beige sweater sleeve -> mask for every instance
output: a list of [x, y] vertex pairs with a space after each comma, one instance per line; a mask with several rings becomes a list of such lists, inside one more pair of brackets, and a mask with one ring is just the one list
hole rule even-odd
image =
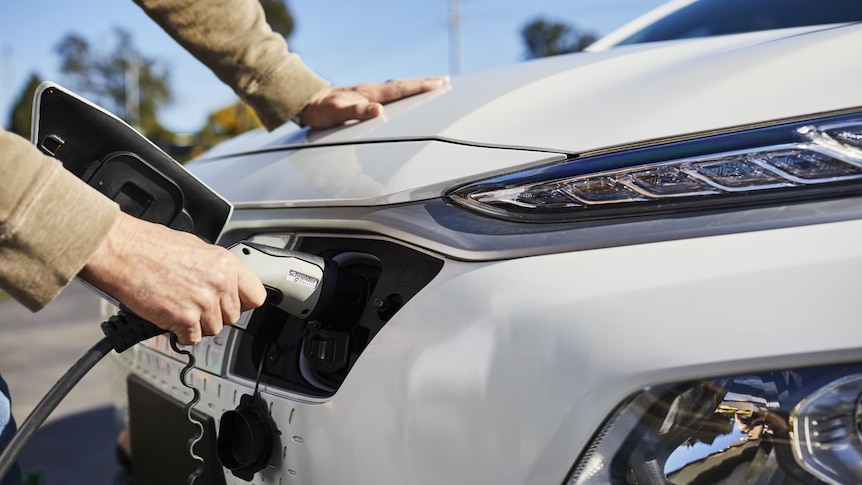
[[42, 154], [24, 138], [0, 129], [0, 179], [3, 185], [0, 191], [0, 288], [33, 311], [37, 311], [54, 298], [80, 270], [105, 238], [120, 211], [117, 205], [64, 169], [58, 161]]
[[289, 52], [284, 38], [271, 30], [266, 21], [264, 12], [258, 0], [134, 0], [138, 5], [174, 39], [211, 70], [222, 81], [232, 88], [242, 100], [254, 109], [264, 126], [271, 130], [289, 120], [301, 110], [315, 94], [328, 87], [328, 83], [303, 64], [298, 55]]

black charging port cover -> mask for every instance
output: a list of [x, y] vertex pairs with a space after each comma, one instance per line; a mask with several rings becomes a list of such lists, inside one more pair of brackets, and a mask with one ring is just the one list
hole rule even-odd
[[221, 417], [217, 442], [217, 453], [219, 460], [223, 466], [231, 471], [233, 475], [246, 481], [251, 481], [255, 473], [268, 466], [279, 441], [277, 428], [269, 413], [266, 403], [257, 392], [255, 395], [246, 394], [241, 397], [239, 406], [234, 410], [225, 412]]
[[182, 165], [136, 130], [109, 112], [61, 86], [44, 82], [36, 91], [34, 99], [34, 128], [31, 141], [43, 152], [59, 160], [66, 169], [118, 203], [123, 211], [142, 219], [192, 233], [210, 243], [216, 242], [232, 212], [232, 205], [200, 181]]

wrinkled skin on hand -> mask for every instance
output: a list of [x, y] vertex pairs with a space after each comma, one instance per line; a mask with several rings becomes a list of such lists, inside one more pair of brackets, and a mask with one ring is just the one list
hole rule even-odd
[[255, 274], [224, 248], [203, 242], [194, 235], [174, 230], [120, 213], [107, 238], [93, 255], [79, 275], [82, 279], [115, 298], [136, 314], [163, 329], [173, 332], [182, 345], [198, 344], [203, 336], [215, 335], [227, 324], [233, 324], [239, 319], [241, 312], [258, 307], [265, 301], [266, 294], [261, 282]]
[[318, 129], [328, 128], [352, 122], [372, 119], [383, 114], [383, 104], [417, 94], [441, 88], [449, 84], [449, 76], [400, 79], [379, 83], [365, 83], [348, 87], [329, 88], [317, 94], [303, 109], [300, 120], [305, 125]]

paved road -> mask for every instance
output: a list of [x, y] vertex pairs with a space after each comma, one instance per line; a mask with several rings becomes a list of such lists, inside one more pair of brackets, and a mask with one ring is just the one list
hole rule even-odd
[[[4, 334], [0, 341], [0, 371], [8, 383], [12, 394], [13, 414], [20, 425], [55, 382], [94, 344], [103, 336], [99, 327], [98, 297], [79, 283], [75, 282], [41, 312], [33, 314], [12, 300], [0, 302], [0, 328]], [[102, 361], [93, 368], [67, 396], [36, 434], [22, 454], [19, 462], [24, 470], [41, 471], [46, 485], [104, 485], [109, 483], [115, 471], [114, 458], [114, 444], [118, 429], [111, 407], [111, 396], [108, 361]]]

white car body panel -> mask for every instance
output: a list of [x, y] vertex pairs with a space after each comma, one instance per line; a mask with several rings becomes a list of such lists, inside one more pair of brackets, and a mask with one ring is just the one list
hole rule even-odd
[[219, 193], [228, 198], [237, 206], [286, 205], [298, 206], [391, 204], [438, 197], [455, 183], [474, 180], [464, 175], [466, 169], [471, 174], [493, 174], [502, 166], [518, 167], [538, 162], [560, 161], [563, 155], [531, 151], [492, 149], [433, 142], [400, 142], [377, 145], [346, 145], [305, 149], [297, 151], [269, 153], [192, 165], [191, 169]]

